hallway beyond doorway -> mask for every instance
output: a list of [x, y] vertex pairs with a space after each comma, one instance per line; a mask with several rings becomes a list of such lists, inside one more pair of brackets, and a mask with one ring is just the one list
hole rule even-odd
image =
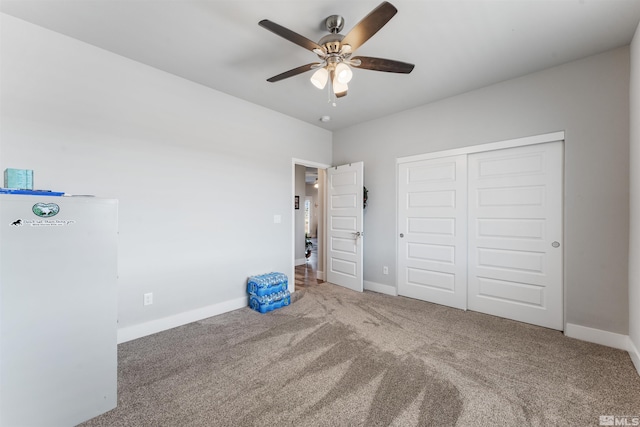
[[318, 251], [317, 238], [311, 238], [312, 246], [311, 255], [304, 264], [295, 267], [295, 289], [301, 289], [306, 287], [323, 283], [323, 280], [319, 280], [317, 277], [318, 259]]

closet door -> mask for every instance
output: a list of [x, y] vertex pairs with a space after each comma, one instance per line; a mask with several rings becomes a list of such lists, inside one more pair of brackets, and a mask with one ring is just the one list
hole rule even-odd
[[434, 159], [404, 163], [398, 165], [398, 273], [398, 293], [401, 295], [462, 309], [466, 309], [466, 278], [467, 258], [466, 213], [467, 155], [460, 155]]
[[563, 330], [563, 250], [561, 246], [562, 236], [563, 142], [556, 142], [478, 153], [469, 155], [468, 198], [468, 230], [469, 234], [468, 263], [468, 308], [472, 310], [560, 330]]

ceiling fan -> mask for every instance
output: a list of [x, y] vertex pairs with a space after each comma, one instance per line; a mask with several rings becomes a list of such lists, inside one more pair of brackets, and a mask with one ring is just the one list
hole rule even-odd
[[324, 89], [329, 80], [336, 98], [344, 97], [347, 93], [349, 83], [353, 74], [351, 67], [379, 71], [408, 74], [413, 70], [414, 64], [387, 59], [363, 56], [352, 57], [353, 53], [376, 33], [397, 13], [397, 9], [391, 4], [385, 1], [373, 10], [365, 17], [349, 32], [344, 36], [338, 33], [344, 28], [344, 20], [342, 16], [336, 15], [329, 16], [325, 22], [326, 28], [330, 33], [321, 39], [317, 43], [282, 26], [266, 19], [259, 22], [260, 26], [298, 45], [315, 53], [321, 61], [303, 65], [267, 79], [268, 82], [276, 82], [312, 70], [316, 70], [311, 78], [311, 82], [320, 89]]

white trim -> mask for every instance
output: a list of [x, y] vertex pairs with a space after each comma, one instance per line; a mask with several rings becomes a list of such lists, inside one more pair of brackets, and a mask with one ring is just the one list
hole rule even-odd
[[397, 289], [395, 286], [378, 283], [364, 280], [363, 282], [364, 290], [371, 291], [388, 295], [394, 296], [398, 296]]
[[559, 131], [550, 133], [508, 140], [452, 149], [404, 157], [397, 158], [396, 163], [398, 164], [444, 157], [483, 152], [516, 147], [559, 141], [565, 140], [565, 131]]
[[631, 342], [628, 335], [624, 335], [602, 330], [587, 327], [574, 324], [567, 323], [564, 332], [565, 336], [606, 346], [623, 350], [629, 351]]
[[[303, 258], [299, 259], [295, 259], [295, 266], [298, 266], [306, 264], [306, 258]], [[295, 273], [294, 276], [292, 277], [295, 277]]]
[[308, 167], [323, 169], [327, 169], [331, 167], [331, 165], [310, 161], [305, 160], [296, 158], [292, 158], [292, 162], [295, 167], [296, 164]]
[[221, 314], [242, 308], [248, 306], [248, 296], [232, 300], [181, 313], [171, 316], [147, 322], [118, 329], [117, 334], [117, 340], [118, 344], [122, 343], [153, 334]]
[[629, 337], [629, 341], [628, 343], [629, 347], [628, 350], [632, 361], [639, 375], [640, 375], [640, 352], [631, 339]]
[[325, 281], [325, 275], [324, 271], [317, 271], [316, 277], [317, 275], [317, 280]]

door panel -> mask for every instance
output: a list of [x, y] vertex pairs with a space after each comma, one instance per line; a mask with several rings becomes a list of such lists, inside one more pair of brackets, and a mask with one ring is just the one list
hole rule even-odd
[[352, 164], [329, 168], [327, 172], [328, 186], [327, 192], [328, 206], [328, 246], [327, 281], [359, 292], [363, 292], [363, 260], [362, 247], [363, 225], [363, 162], [352, 163]]
[[555, 329], [563, 330], [562, 300], [562, 269], [563, 262], [562, 249], [553, 245], [562, 241], [562, 198], [563, 150], [562, 141], [473, 154], [469, 155], [468, 200], [469, 215], [468, 224], [469, 237], [468, 296], [469, 309]]
[[398, 294], [406, 296], [462, 309], [466, 309], [466, 155], [399, 164], [398, 170], [399, 174], [398, 223]]

